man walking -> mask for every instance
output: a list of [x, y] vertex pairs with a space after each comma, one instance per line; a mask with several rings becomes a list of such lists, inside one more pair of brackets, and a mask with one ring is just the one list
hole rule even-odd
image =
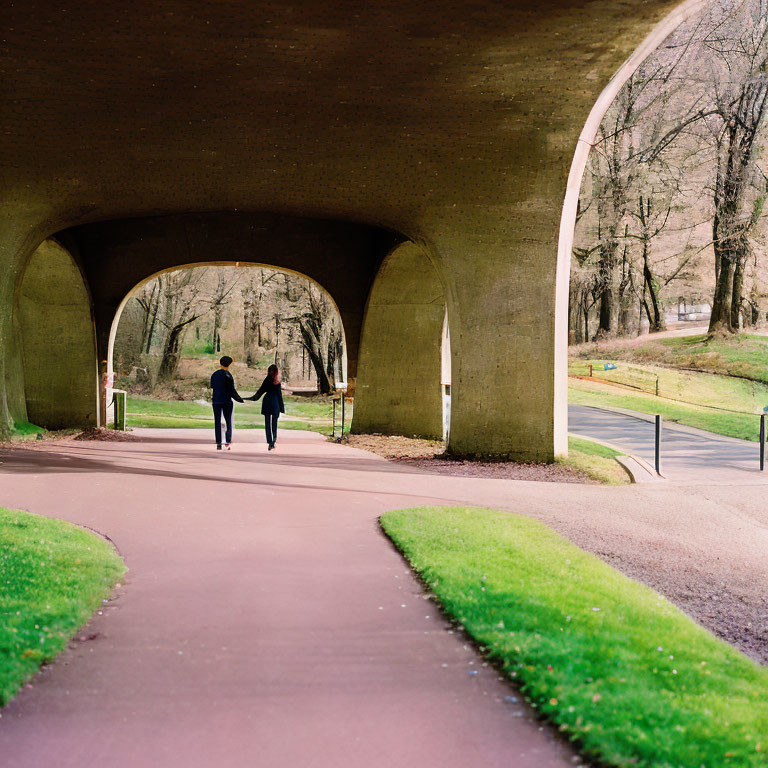
[[233, 400], [242, 403], [243, 399], [236, 390], [233, 376], [228, 370], [233, 361], [231, 357], [224, 355], [220, 360], [220, 369], [211, 374], [210, 387], [213, 391], [212, 398], [212, 404], [215, 422], [215, 435], [217, 450], [222, 450], [221, 419], [223, 414], [226, 423], [225, 440], [224, 446], [227, 450], [231, 450], [232, 429]]

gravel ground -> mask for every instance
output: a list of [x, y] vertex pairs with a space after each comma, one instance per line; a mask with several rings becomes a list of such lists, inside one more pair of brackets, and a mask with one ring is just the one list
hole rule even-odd
[[[519, 485], [514, 494], [514, 510], [540, 519], [579, 546], [596, 555], [621, 572], [654, 588], [703, 626], [760, 663], [768, 665], [768, 504], [764, 503], [765, 486], [744, 483], [738, 486], [681, 486], [668, 482], [651, 487], [629, 486], [622, 488], [575, 488], [566, 496], [548, 484]], [[446, 461], [438, 457], [443, 450], [442, 443], [397, 437], [351, 435], [349, 446], [364, 449], [390, 459], [437, 473], [459, 476], [494, 477], [584, 483], [573, 477], [574, 471], [562, 467]], [[480, 498], [477, 504], [492, 505]], [[547, 469], [560, 477], [549, 477]]]
[[533, 514], [579, 546], [595, 554], [619, 571], [654, 588], [699, 623], [761, 664], [768, 664], [768, 571], [758, 550], [766, 528], [765, 522], [754, 518], [764, 517], [765, 506], [753, 508], [757, 514], [748, 511], [751, 499], [732, 488], [699, 489], [670, 486], [650, 491], [634, 486], [628, 490], [639, 495], [633, 504], [616, 506], [609, 502], [600, 507], [542, 510]]
[[96, 428], [89, 428], [74, 436], [72, 439], [79, 441], [123, 442], [135, 441], [141, 438], [128, 432]]
[[596, 484], [596, 482], [575, 468], [554, 464], [519, 463], [511, 462], [486, 462], [455, 459], [444, 454], [444, 446], [442, 442], [396, 436], [372, 435], [349, 435], [348, 442], [350, 447], [369, 451], [382, 457], [437, 474], [461, 477], [481, 477], [536, 481]]

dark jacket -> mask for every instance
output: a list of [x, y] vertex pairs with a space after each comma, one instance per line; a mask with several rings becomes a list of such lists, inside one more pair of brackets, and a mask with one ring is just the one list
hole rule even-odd
[[219, 369], [212, 374], [210, 382], [210, 387], [213, 391], [212, 396], [212, 404], [225, 405], [231, 404], [233, 399], [240, 403], [244, 402], [241, 396], [237, 393], [232, 375], [226, 369]]
[[265, 415], [271, 415], [285, 412], [282, 394], [282, 389], [281, 384], [275, 384], [267, 377], [263, 382], [259, 389], [250, 399], [257, 401], [263, 394], [264, 398], [262, 402], [261, 414]]

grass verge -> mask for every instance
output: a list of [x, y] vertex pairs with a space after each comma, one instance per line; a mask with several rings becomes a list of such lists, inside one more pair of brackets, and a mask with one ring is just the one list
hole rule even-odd
[[[159, 428], [213, 428], [214, 423], [211, 406], [194, 401], [170, 401], [140, 397], [131, 395], [128, 399], [127, 426]], [[286, 413], [291, 419], [281, 418], [279, 425], [281, 429], [308, 430], [330, 435], [332, 430], [332, 405], [327, 399], [309, 400], [287, 396], [285, 400]], [[241, 429], [263, 429], [264, 422], [259, 403], [246, 402], [235, 406], [234, 427]], [[347, 416], [351, 418], [351, 408]]]
[[768, 337], [745, 334], [739, 334], [733, 337], [716, 337], [709, 338], [705, 335], [651, 340], [638, 347], [630, 347], [622, 352], [622, 358], [644, 362], [657, 362], [683, 368], [694, 368], [715, 373], [743, 377], [768, 384]]
[[0, 684], [0, 705], [6, 704], [15, 694], [19, 688], [42, 664], [51, 660], [61, 651], [80, 626], [87, 620], [126, 570], [121, 559], [108, 542], [71, 524], [19, 511], [0, 508]]
[[675, 422], [724, 435], [748, 440], [757, 441], [759, 434], [759, 416], [750, 414], [737, 414], [713, 410], [698, 406], [675, 402], [647, 394], [621, 390], [615, 386], [580, 380], [572, 380], [569, 384], [569, 402], [573, 404], [601, 407], [618, 407], [649, 414], [660, 414], [667, 421]]
[[623, 455], [621, 452], [596, 442], [579, 438], [569, 437], [568, 442], [569, 455], [567, 459], [557, 459], [558, 463], [572, 467], [586, 474], [597, 481], [610, 485], [625, 485], [631, 482], [627, 472], [616, 462], [615, 457]]
[[46, 433], [45, 429], [29, 422], [15, 422], [11, 434], [11, 440], [33, 440], [37, 438], [37, 435], [42, 435]]
[[529, 701], [589, 757], [609, 766], [644, 768], [765, 768], [768, 745], [768, 672], [693, 622], [658, 593], [618, 573], [596, 557], [586, 553], [535, 520], [501, 511], [461, 507], [412, 509], [385, 513], [381, 525], [452, 617], [456, 619], [508, 676], [516, 680]]

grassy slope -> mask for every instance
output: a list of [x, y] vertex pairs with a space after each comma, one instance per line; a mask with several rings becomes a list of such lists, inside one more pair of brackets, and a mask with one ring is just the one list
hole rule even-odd
[[36, 671], [39, 666], [59, 653], [78, 629], [109, 594], [112, 587], [125, 571], [122, 561], [109, 544], [96, 536], [67, 523], [19, 511], [0, 508], [0, 705], [7, 703], [24, 681]]
[[443, 604], [510, 677], [516, 678], [529, 700], [590, 756], [608, 765], [652, 768], [765, 768], [768, 746], [768, 672], [694, 623], [654, 591], [619, 574], [597, 558], [580, 550], [535, 520], [499, 511], [459, 508], [426, 508], [386, 513], [381, 524]]
[[38, 434], [43, 434], [47, 431], [45, 429], [29, 422], [16, 422], [11, 433], [11, 439], [16, 440], [24, 440], [35, 439]]
[[640, 362], [657, 362], [678, 367], [690, 367], [712, 372], [734, 376], [741, 376], [768, 384], [768, 337], [740, 334], [731, 340], [718, 337], [708, 340], [706, 336], [697, 336], [651, 340], [639, 347], [625, 349], [621, 354], [621, 358], [636, 360]]
[[759, 433], [759, 416], [750, 414], [733, 414], [671, 401], [651, 395], [617, 388], [610, 385], [602, 385], [598, 383], [571, 379], [569, 385], [569, 403], [602, 407], [619, 407], [650, 414], [660, 414], [666, 420], [706, 430], [728, 436], [757, 441]]
[[593, 363], [594, 377], [631, 386], [654, 395], [658, 385], [658, 394], [668, 399], [755, 414], [759, 414], [768, 403], [768, 386], [760, 382], [709, 373], [694, 372], [649, 364], [629, 363], [614, 359], [618, 366], [612, 370], [604, 370], [605, 360], [583, 360], [569, 362], [569, 375], [588, 376], [588, 364]]
[[568, 445], [569, 453], [568, 458], [559, 462], [583, 471], [592, 478], [610, 485], [623, 485], [631, 482], [625, 470], [614, 460], [616, 456], [622, 455], [619, 451], [592, 441], [573, 437], [569, 437]]

